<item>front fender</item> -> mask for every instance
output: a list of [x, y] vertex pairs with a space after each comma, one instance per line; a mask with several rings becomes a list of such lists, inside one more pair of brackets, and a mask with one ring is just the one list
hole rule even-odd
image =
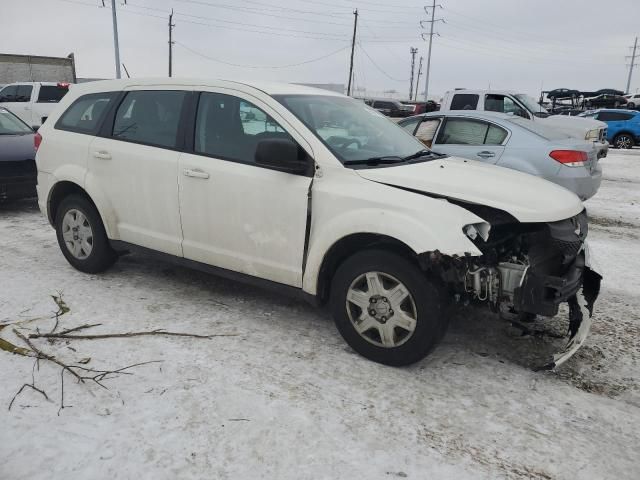
[[405, 244], [417, 254], [437, 250], [448, 256], [481, 255], [481, 253], [462, 231], [463, 225], [484, 221], [478, 217], [444, 201], [438, 201], [445, 209], [452, 208], [461, 210], [465, 213], [466, 221], [452, 227], [451, 223], [445, 220], [446, 214], [441, 217], [442, 222], [427, 223], [412, 215], [376, 208], [363, 208], [342, 213], [312, 226], [305, 270], [303, 280], [303, 291], [316, 295], [320, 269], [326, 254], [330, 251], [332, 246], [347, 236], [365, 233], [382, 235], [393, 238]]

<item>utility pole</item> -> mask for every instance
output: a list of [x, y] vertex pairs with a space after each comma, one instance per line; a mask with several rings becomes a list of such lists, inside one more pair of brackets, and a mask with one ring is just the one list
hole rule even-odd
[[118, 35], [117, 21], [116, 4], [115, 0], [112, 0], [112, 14], [113, 28], [114, 44], [115, 56], [116, 76], [117, 80], [121, 78], [120, 62], [119, 46]]
[[[422, 28], [424, 23], [430, 23], [429, 43], [427, 59], [427, 65], [425, 79], [425, 88], [424, 97], [425, 103], [428, 99], [429, 84], [430, 74], [431, 56], [432, 50], [432, 44], [434, 32], [434, 26], [435, 22], [440, 21], [445, 21], [442, 19], [435, 19], [435, 11], [436, 7], [442, 8], [442, 5], [436, 4], [436, 0], [433, 0], [432, 6], [428, 7], [424, 6], [425, 13], [429, 14], [429, 8], [431, 11], [431, 20], [421, 21], [420, 24]], [[422, 36], [424, 40], [424, 33]]]
[[172, 78], [172, 48], [174, 43], [172, 40], [172, 31], [174, 26], [176, 25], [172, 23], [173, 13], [173, 8], [169, 17], [168, 28], [169, 26], [169, 39], [168, 43], [169, 45], [169, 55], [168, 76]]
[[351, 92], [352, 80], [353, 70], [354, 54], [357, 28], [358, 12], [357, 8], [354, 12], [354, 24], [351, 53], [350, 60], [349, 76], [348, 81], [347, 96], [351, 96]]
[[409, 99], [410, 101], [413, 97], [413, 84], [414, 74], [415, 60], [415, 56], [418, 51], [418, 49], [413, 47], [410, 47], [411, 61], [411, 65], [410, 84]]
[[636, 55], [638, 41], [638, 37], [635, 37], [635, 40], [633, 48], [633, 52], [631, 56], [629, 57], [624, 57], [626, 58], [630, 58], [631, 60], [627, 82], [625, 93], [630, 93], [630, 87], [633, 69], [633, 68], [638, 65], [635, 65], [635, 61], [636, 57], [640, 56], [640, 54]]
[[420, 81], [420, 77], [422, 73], [422, 71], [423, 57], [421, 56], [419, 60], [419, 65], [416, 82], [415, 87], [414, 101], [418, 100], [417, 99]]

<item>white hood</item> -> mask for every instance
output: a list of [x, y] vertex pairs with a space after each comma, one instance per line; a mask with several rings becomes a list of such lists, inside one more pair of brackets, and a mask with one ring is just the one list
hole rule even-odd
[[371, 169], [360, 169], [355, 171], [362, 177], [372, 181], [450, 198], [488, 206], [506, 211], [521, 222], [551, 222], [569, 218], [581, 212], [584, 207], [576, 195], [560, 186], [537, 177], [510, 169], [455, 157], [412, 164]]
[[585, 118], [560, 115], [555, 115], [544, 118], [536, 118], [536, 120], [549, 127], [559, 129], [571, 136], [584, 140], [589, 131], [595, 129], [602, 129], [607, 127], [606, 123], [596, 120]]

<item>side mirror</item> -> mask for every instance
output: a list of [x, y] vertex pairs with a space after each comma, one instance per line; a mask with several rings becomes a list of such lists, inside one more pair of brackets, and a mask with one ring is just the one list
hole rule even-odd
[[299, 149], [298, 145], [291, 140], [278, 138], [263, 139], [258, 143], [255, 154], [255, 160], [258, 165], [261, 165], [285, 172], [297, 174], [303, 174], [307, 172], [309, 168], [309, 162], [305, 160], [300, 160], [298, 155]]

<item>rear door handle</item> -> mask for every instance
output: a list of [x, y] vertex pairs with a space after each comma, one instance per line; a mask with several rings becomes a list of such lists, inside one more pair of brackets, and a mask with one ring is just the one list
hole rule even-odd
[[204, 179], [208, 179], [210, 175], [208, 173], [198, 169], [183, 169], [183, 174], [188, 177]]
[[112, 158], [108, 151], [95, 151], [93, 154], [94, 157], [100, 159], [109, 160]]
[[495, 157], [495, 153], [490, 151], [480, 151], [482, 152], [478, 152], [477, 155], [478, 156], [482, 158], [488, 158]]

